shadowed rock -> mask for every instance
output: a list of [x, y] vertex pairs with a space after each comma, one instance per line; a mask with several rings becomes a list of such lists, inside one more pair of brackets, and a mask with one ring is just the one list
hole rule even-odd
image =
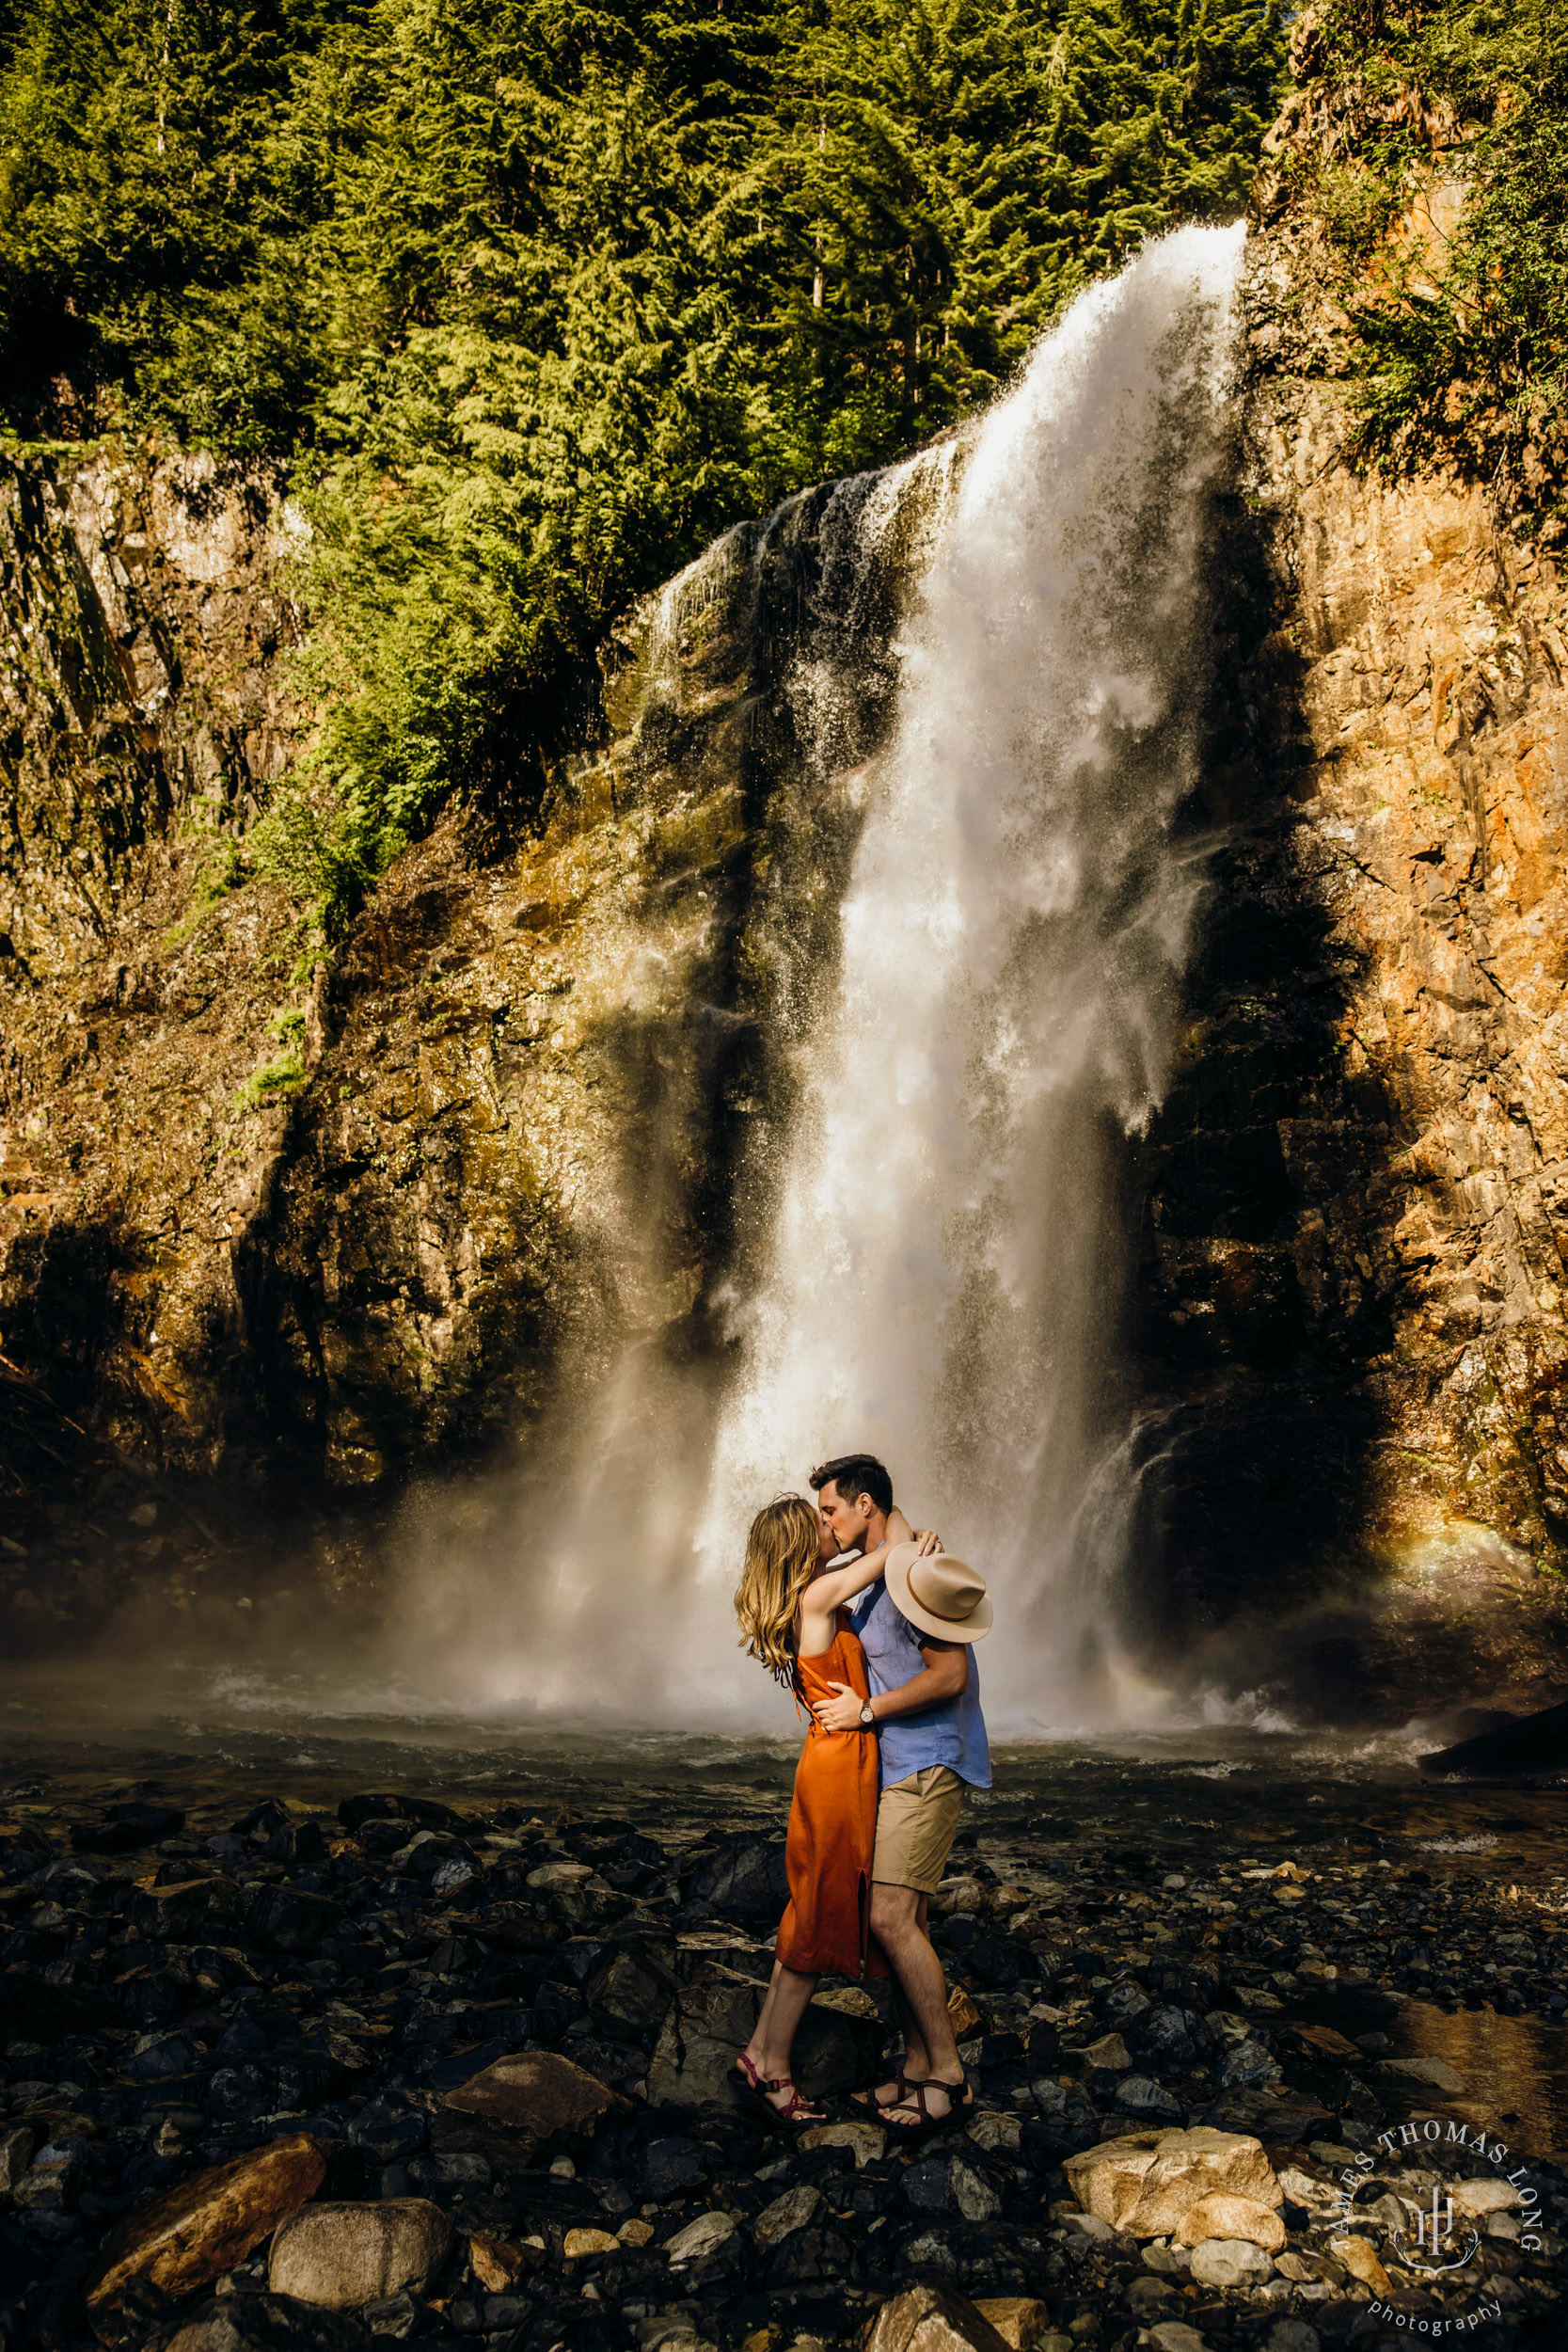
[[1532, 1714], [1501, 1729], [1492, 1730], [1418, 1758], [1419, 1770], [1426, 1777], [1503, 1782], [1568, 1775], [1568, 1702]]
[[166, 2352], [362, 2352], [368, 2341], [364, 2328], [349, 2317], [275, 2294], [236, 2294], [210, 2303], [167, 2342]]
[[446, 2107], [519, 2135], [518, 2163], [527, 2164], [545, 2148], [574, 2155], [587, 2150], [610, 2114], [627, 2112], [627, 2103], [594, 2076], [555, 2053], [536, 2052], [502, 2058], [446, 2095]]

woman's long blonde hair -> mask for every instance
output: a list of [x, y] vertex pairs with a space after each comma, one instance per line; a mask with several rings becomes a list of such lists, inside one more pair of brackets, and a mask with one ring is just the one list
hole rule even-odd
[[821, 1523], [817, 1509], [800, 1496], [789, 1495], [778, 1498], [756, 1514], [749, 1533], [744, 1564], [734, 1601], [746, 1652], [763, 1663], [785, 1689], [794, 1688], [797, 1678], [796, 1624], [801, 1598], [814, 1575], [820, 1549]]

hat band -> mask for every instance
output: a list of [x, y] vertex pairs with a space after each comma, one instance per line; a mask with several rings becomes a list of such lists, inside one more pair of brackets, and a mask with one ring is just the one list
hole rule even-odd
[[910, 1590], [919, 1606], [948, 1623], [963, 1623], [973, 1615], [985, 1595], [985, 1588], [971, 1588], [963, 1595], [940, 1594], [934, 1598], [922, 1592], [911, 1569], [908, 1579]]

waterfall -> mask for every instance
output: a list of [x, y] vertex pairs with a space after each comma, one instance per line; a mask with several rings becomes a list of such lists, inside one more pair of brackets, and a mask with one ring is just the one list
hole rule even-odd
[[[1206, 680], [1208, 516], [1226, 456], [1233, 305], [1243, 234], [1239, 228], [1179, 230], [1085, 294], [1038, 345], [1015, 387], [957, 441], [830, 494], [822, 511], [816, 610], [788, 679], [802, 758], [863, 811], [849, 871], [816, 877], [840, 905], [839, 955], [824, 979], [793, 992], [793, 1112], [759, 1195], [772, 1222], [759, 1281], [733, 1286], [733, 1372], [699, 1389], [692, 1442], [677, 1441], [633, 1349], [582, 1417], [589, 1438], [559, 1518], [531, 1537], [530, 1637], [489, 1635], [472, 1679], [488, 1694], [689, 1722], [769, 1720], [767, 1684], [736, 1652], [729, 1600], [751, 1513], [828, 1454], [865, 1447], [888, 1461], [901, 1503], [984, 1570], [997, 1597], [997, 1629], [983, 1651], [987, 1707], [1013, 1725], [1106, 1720], [1141, 1703], [1117, 1656], [1115, 1597], [1138, 1474], [1119, 1363], [1130, 1244], [1122, 1191], [1127, 1152], [1165, 1087], [1203, 863], [1176, 819], [1196, 775]], [[894, 542], [906, 573], [902, 611], [880, 673], [892, 707], [867, 758], [855, 750], [857, 597]], [[729, 537], [667, 594], [655, 649], [669, 663], [680, 608], [761, 560], [779, 519]]]
[[746, 1370], [729, 1396], [717, 1441], [704, 1571], [718, 1609], [749, 1509], [827, 1454], [863, 1446], [887, 1460], [900, 1499], [982, 1565], [997, 1593], [1000, 1638], [986, 1645], [986, 1683], [1013, 1715], [1100, 1705], [1114, 1640], [1109, 1609], [1130, 1474], [1115, 1398], [1117, 1328], [1126, 1254], [1116, 1183], [1119, 1140], [1142, 1128], [1163, 1094], [1200, 870], [1172, 827], [1194, 779], [1204, 650], [1205, 507], [1220, 458], [1240, 230], [1189, 230], [1164, 240], [1078, 302], [977, 432], [903, 643], [897, 721], [876, 774], [843, 913], [839, 995], [812, 1040], [779, 1207], [770, 1278], [741, 1318]]

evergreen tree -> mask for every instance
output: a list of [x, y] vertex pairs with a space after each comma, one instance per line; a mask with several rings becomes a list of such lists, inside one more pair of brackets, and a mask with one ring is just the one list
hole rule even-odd
[[325, 716], [314, 752], [268, 817], [263, 847], [332, 922], [450, 790], [516, 803], [535, 797], [581, 715], [575, 687], [613, 613], [728, 522], [804, 482], [898, 454], [991, 394], [1070, 294], [1168, 220], [1239, 209], [1282, 62], [1278, 14], [1262, 0], [18, 0], [0, 45], [0, 367], [12, 430], [83, 432], [124, 423], [289, 465], [315, 525], [307, 602], [317, 616], [309, 653]]

